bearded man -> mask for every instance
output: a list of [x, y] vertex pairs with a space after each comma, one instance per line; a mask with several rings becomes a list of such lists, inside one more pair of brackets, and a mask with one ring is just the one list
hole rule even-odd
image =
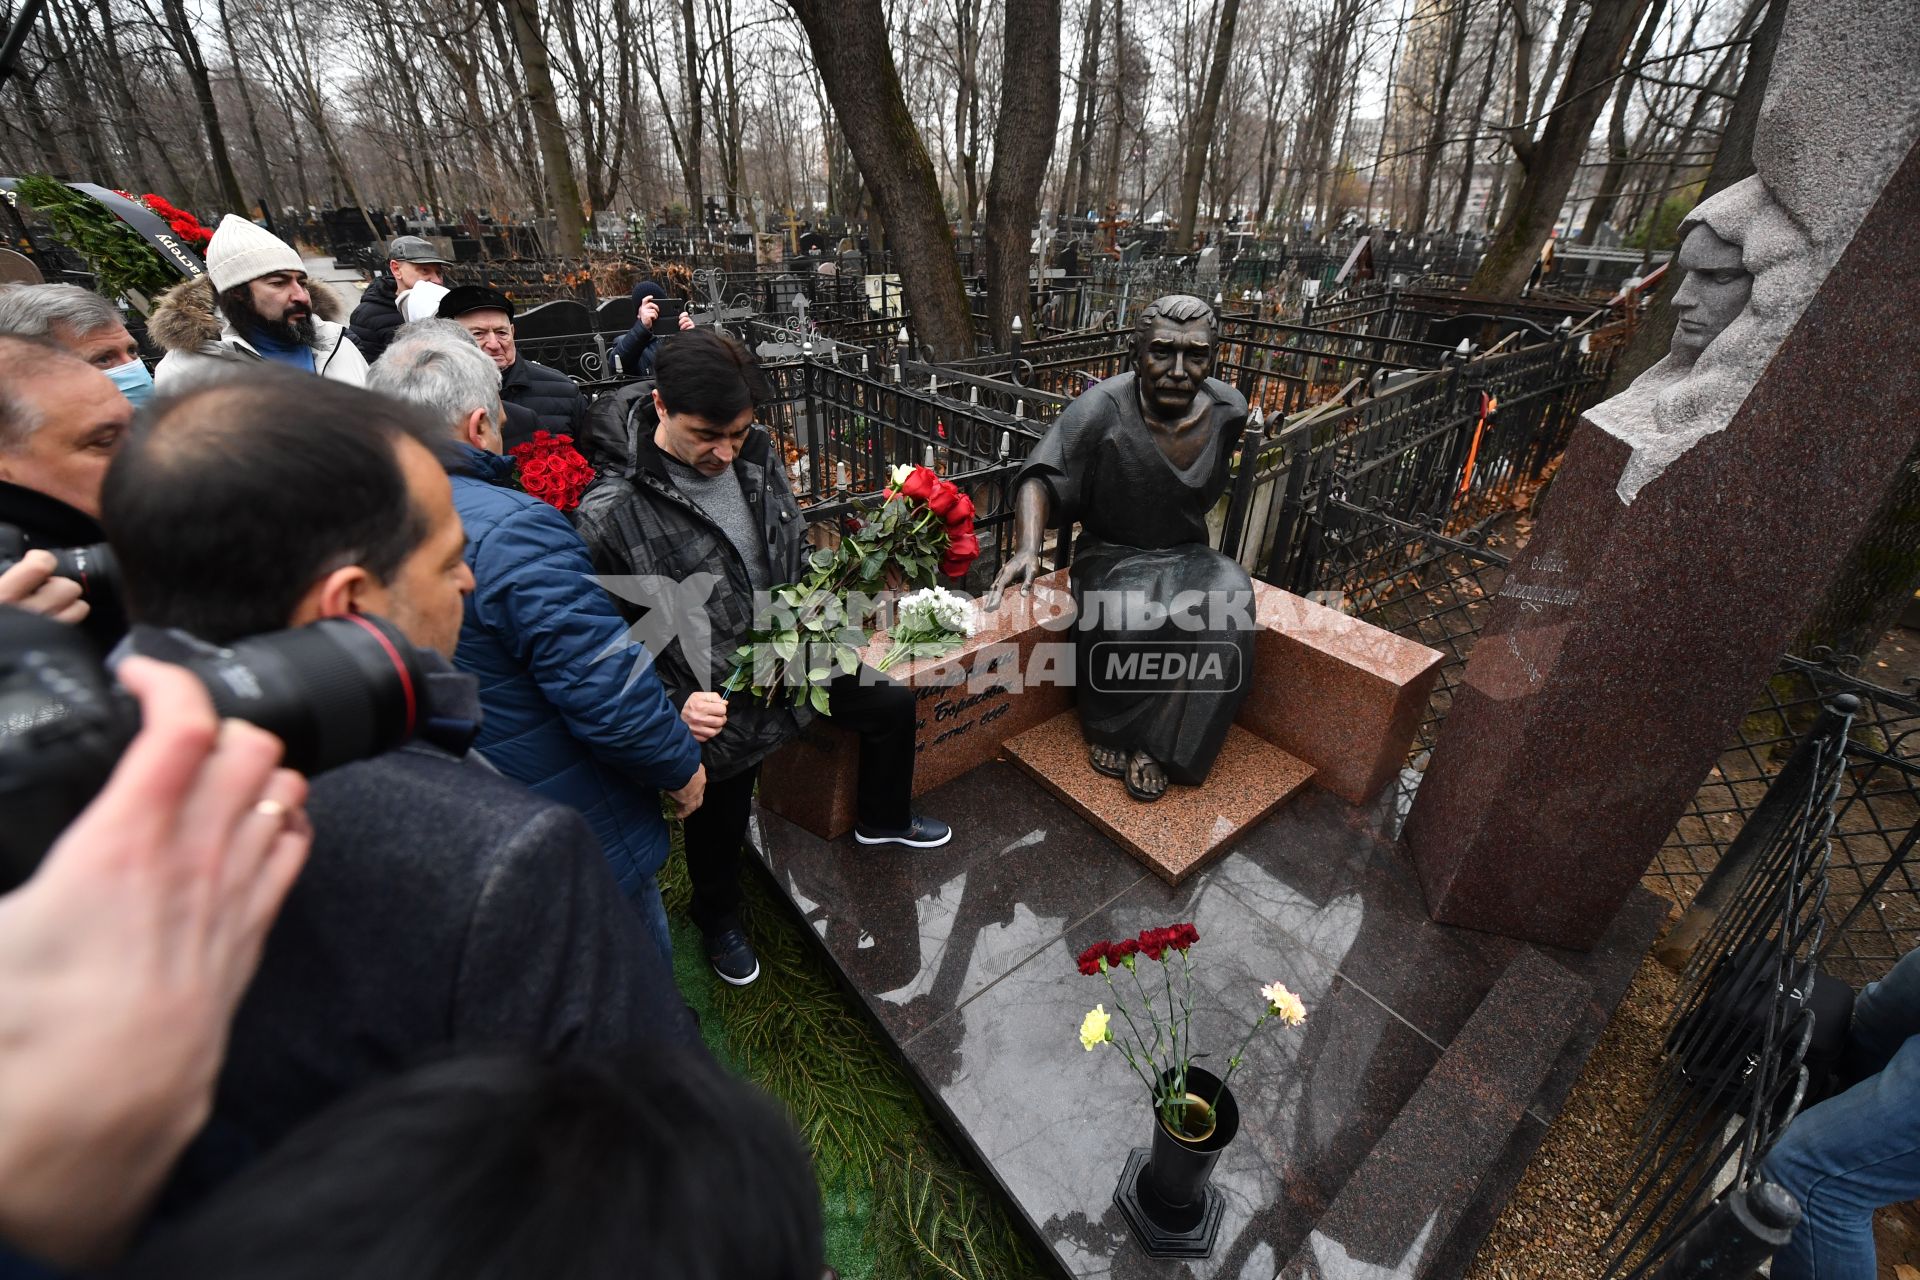
[[207, 276], [182, 283], [161, 296], [147, 328], [166, 354], [154, 371], [155, 388], [164, 393], [188, 390], [206, 377], [254, 362], [273, 362], [356, 386], [365, 385], [367, 364], [338, 321], [345, 311], [343, 300], [322, 282], [309, 280], [301, 257], [291, 246], [248, 220], [227, 214], [217, 228], [206, 252]]

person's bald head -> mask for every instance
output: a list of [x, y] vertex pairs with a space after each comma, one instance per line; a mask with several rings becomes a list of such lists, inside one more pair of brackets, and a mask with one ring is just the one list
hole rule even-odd
[[90, 364], [47, 341], [0, 335], [0, 480], [42, 493], [90, 515], [98, 516], [102, 479], [131, 422], [133, 408], [110, 379]]
[[416, 644], [450, 655], [458, 636], [463, 596], [473, 582], [462, 557], [464, 538], [444, 470], [428, 444], [442, 433], [415, 408], [355, 386], [265, 367], [243, 381], [226, 381], [157, 401], [108, 475], [102, 496], [103, 522], [121, 560], [128, 606], [136, 621], [178, 627], [215, 644], [341, 614], [364, 612], [389, 618]]

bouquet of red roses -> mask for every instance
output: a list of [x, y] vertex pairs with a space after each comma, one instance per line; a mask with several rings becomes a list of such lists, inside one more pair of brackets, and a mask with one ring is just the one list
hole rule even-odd
[[509, 451], [516, 463], [515, 479], [521, 489], [564, 512], [573, 510], [596, 475], [592, 467], [574, 446], [570, 437], [538, 429], [531, 440], [514, 446]]
[[896, 494], [923, 505], [944, 527], [947, 542], [939, 564], [939, 571], [950, 578], [963, 577], [981, 550], [974, 529], [975, 508], [971, 499], [950, 481], [940, 477], [929, 468], [904, 465], [894, 468], [884, 496], [891, 500]]
[[745, 689], [771, 706], [784, 690], [796, 706], [809, 704], [822, 715], [828, 712], [828, 684], [835, 672], [854, 673], [859, 650], [850, 640], [866, 634], [865, 619], [851, 616], [847, 603], [850, 593], [875, 598], [902, 579], [913, 586], [930, 586], [936, 570], [953, 578], [965, 574], [979, 554], [972, 499], [927, 467], [895, 467], [879, 504], [865, 506], [849, 522], [838, 548], [814, 551], [806, 578], [773, 591], [777, 617], [762, 620], [738, 649], [724, 689], [729, 693]]

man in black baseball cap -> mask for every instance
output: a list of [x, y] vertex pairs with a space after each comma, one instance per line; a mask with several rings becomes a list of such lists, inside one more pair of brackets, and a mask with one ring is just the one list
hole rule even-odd
[[449, 291], [444, 278], [443, 268], [453, 265], [430, 241], [420, 236], [404, 235], [394, 238], [387, 247], [387, 274], [375, 278], [368, 286], [349, 320], [349, 336], [370, 365], [384, 351], [397, 328], [408, 321], [433, 317]]
[[515, 344], [513, 302], [499, 291], [483, 286], [463, 286], [450, 290], [439, 304], [438, 315], [461, 324], [501, 372], [501, 396], [509, 415], [506, 443], [511, 448], [520, 416], [514, 413], [515, 406], [533, 412], [538, 428], [579, 441], [582, 436], [587, 404], [577, 385], [562, 372], [518, 355]]

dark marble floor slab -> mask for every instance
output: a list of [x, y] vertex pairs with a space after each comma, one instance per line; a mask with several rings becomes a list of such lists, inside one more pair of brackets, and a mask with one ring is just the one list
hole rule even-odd
[[[1573, 1002], [1566, 1050], [1500, 1103], [1521, 1138], [1550, 1119], [1651, 937], [1652, 910], [1631, 904], [1599, 952], [1584, 957], [1431, 923], [1406, 856], [1388, 836], [1391, 805], [1357, 809], [1318, 789], [1302, 793], [1176, 887], [1161, 881], [1009, 763], [992, 762], [920, 798], [918, 808], [955, 824], [956, 839], [944, 849], [908, 852], [821, 840], [767, 813], [757, 821], [769, 870], [913, 1069], [931, 1103], [997, 1182], [1065, 1275], [1272, 1278], [1290, 1261], [1514, 965], [1550, 963], [1593, 992]], [[1117, 1005], [1104, 979], [1079, 976], [1073, 958], [1090, 943], [1177, 921], [1195, 923], [1193, 1043], [1217, 1072], [1260, 1012], [1259, 987], [1280, 980], [1302, 996], [1311, 1012], [1302, 1029], [1267, 1024], [1232, 1080], [1243, 1126], [1213, 1175], [1227, 1202], [1216, 1252], [1202, 1262], [1149, 1260], [1132, 1241], [1111, 1195], [1129, 1150], [1151, 1135], [1145, 1087], [1111, 1046], [1082, 1050], [1076, 1028], [1093, 1004]], [[1464, 1184], [1502, 1199], [1532, 1146], [1503, 1136], [1477, 1153], [1494, 1171]], [[1452, 1206], [1453, 1249], [1470, 1251], [1493, 1218], [1480, 1199]], [[1164, 978], [1150, 965], [1146, 993], [1165, 1003]]]

